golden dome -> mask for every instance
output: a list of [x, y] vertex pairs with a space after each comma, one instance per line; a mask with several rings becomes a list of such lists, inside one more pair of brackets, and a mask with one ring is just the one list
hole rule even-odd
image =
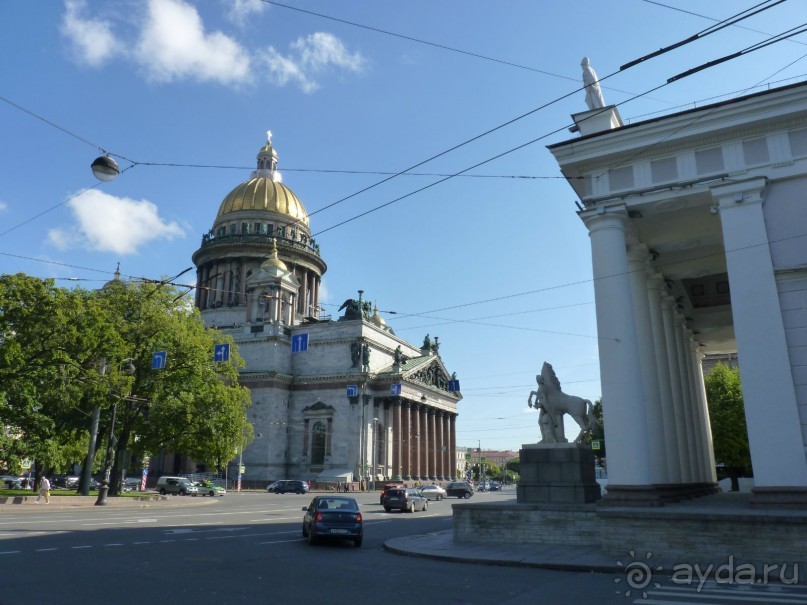
[[228, 214], [241, 211], [266, 211], [286, 215], [308, 227], [309, 223], [307, 213], [302, 203], [297, 197], [292, 190], [282, 183], [280, 174], [277, 170], [277, 153], [271, 142], [272, 131], [267, 131], [267, 141], [257, 154], [257, 169], [251, 174], [250, 179], [242, 183], [232, 190], [224, 199], [221, 204], [216, 219], [217, 223], [222, 217]]
[[272, 241], [272, 245], [269, 258], [260, 265], [261, 269], [277, 269], [283, 272], [288, 272], [287, 265], [283, 261], [279, 259], [276, 241], [273, 237]]
[[302, 203], [297, 197], [292, 190], [282, 183], [267, 177], [255, 177], [242, 183], [232, 190], [223, 200], [217, 214], [217, 220], [230, 213], [242, 211], [267, 211], [286, 215], [301, 222], [305, 227], [309, 225], [307, 213]]

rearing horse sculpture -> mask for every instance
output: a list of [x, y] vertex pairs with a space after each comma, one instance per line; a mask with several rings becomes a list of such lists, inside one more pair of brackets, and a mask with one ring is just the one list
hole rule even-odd
[[596, 424], [596, 418], [593, 412], [593, 405], [591, 401], [577, 396], [573, 396], [562, 392], [560, 383], [550, 363], [544, 362], [540, 375], [536, 376], [538, 390], [530, 393], [528, 400], [528, 405], [533, 406], [533, 396], [537, 397], [534, 407], [542, 409], [539, 418], [539, 426], [541, 430], [542, 442], [550, 443], [557, 442], [568, 442], [563, 435], [563, 414], [568, 414], [573, 418], [580, 428], [580, 432], [576, 438], [574, 443], [581, 443], [584, 437]]

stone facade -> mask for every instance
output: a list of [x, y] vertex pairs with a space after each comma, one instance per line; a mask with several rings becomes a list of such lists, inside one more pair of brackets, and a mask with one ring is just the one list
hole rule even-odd
[[[232, 337], [245, 364], [239, 381], [250, 390], [252, 403], [247, 413], [256, 437], [233, 461], [229, 476], [237, 476], [239, 459], [245, 468], [244, 481], [260, 483], [287, 478], [327, 482], [396, 479], [438, 480], [456, 477], [456, 418], [460, 392], [448, 389], [451, 377], [440, 356], [438, 342], [416, 346], [397, 336], [360, 296], [352, 301], [343, 317], [335, 318], [320, 313], [319, 288], [326, 266], [317, 243], [312, 239], [306, 209], [290, 188], [281, 182], [277, 168], [277, 153], [269, 138], [257, 155], [257, 169], [225, 197], [193, 260], [197, 267], [196, 303], [205, 322]], [[177, 473], [178, 460], [172, 468], [155, 469]]]

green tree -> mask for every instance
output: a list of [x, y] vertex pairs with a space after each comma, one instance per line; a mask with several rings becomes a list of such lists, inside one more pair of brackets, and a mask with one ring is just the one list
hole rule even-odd
[[739, 369], [719, 363], [705, 376], [705, 384], [715, 457], [717, 462], [731, 479], [731, 491], [739, 491], [739, 477], [750, 473], [751, 462]]
[[[111, 495], [116, 495], [122, 474], [122, 453], [127, 450], [139, 457], [164, 446], [172, 451], [220, 467], [232, 457], [232, 452], [252, 441], [252, 428], [245, 415], [250, 402], [248, 390], [238, 384], [238, 367], [244, 366], [231, 338], [205, 327], [197, 310], [185, 303], [180, 292], [162, 282], [131, 284], [116, 281], [97, 291], [59, 289], [51, 282], [19, 274], [0, 276], [0, 424], [7, 428], [7, 436], [0, 440], [0, 464], [11, 467], [24, 457], [35, 457], [39, 475], [46, 468], [61, 472], [68, 463], [87, 458], [84, 465], [91, 471], [103, 466], [110, 432], [114, 409], [116, 420]], [[231, 343], [230, 362], [213, 362], [214, 343]], [[156, 350], [167, 350], [168, 362], [163, 370], [151, 370], [151, 354]], [[93, 440], [92, 419], [100, 417], [100, 427]], [[124, 371], [133, 362], [134, 375]]]

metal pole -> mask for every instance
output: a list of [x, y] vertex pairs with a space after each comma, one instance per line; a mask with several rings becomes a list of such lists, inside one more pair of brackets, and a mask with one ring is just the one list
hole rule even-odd
[[118, 404], [116, 401], [112, 409], [112, 416], [110, 426], [110, 432], [108, 442], [108, 448], [106, 453], [104, 473], [104, 477], [99, 488], [99, 493], [95, 505], [106, 505], [109, 488], [111, 469], [116, 443], [117, 441], [114, 435], [114, 431]]

